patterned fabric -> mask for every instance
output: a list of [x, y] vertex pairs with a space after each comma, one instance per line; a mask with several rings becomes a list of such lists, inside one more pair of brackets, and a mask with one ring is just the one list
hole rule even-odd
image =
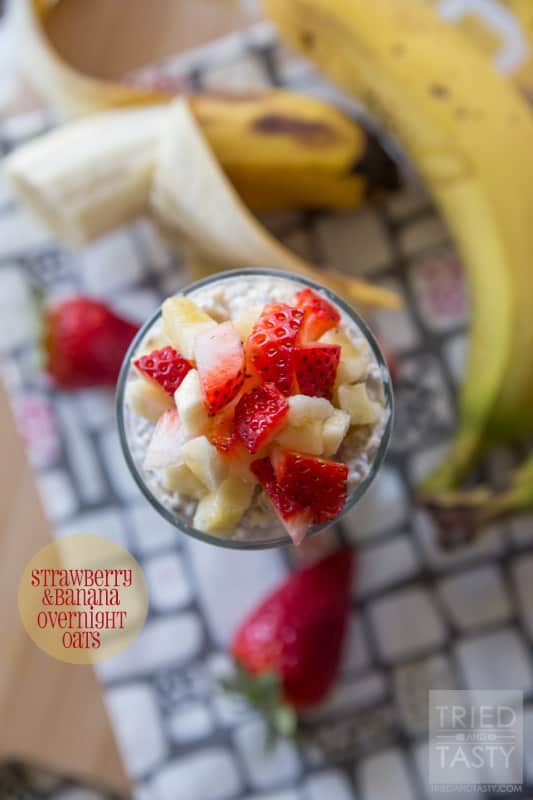
[[[0, 186], [0, 356], [2, 372], [37, 474], [46, 508], [57, 532], [96, 532], [124, 543], [142, 563], [150, 588], [151, 605], [147, 624], [138, 641], [124, 653], [98, 667], [113, 725], [139, 800], [383, 800], [389, 796], [402, 800], [427, 797], [426, 720], [427, 689], [452, 687], [519, 688], [531, 697], [533, 678], [530, 641], [533, 634], [533, 523], [528, 518], [502, 525], [473, 546], [453, 552], [439, 551], [430, 519], [412, 504], [416, 482], [440, 456], [453, 430], [456, 387], [463, 374], [468, 303], [461, 270], [446, 231], [423, 191], [412, 183], [381, 207], [348, 214], [287, 214], [267, 221], [282, 240], [320, 265], [328, 261], [400, 291], [406, 302], [402, 313], [376, 313], [371, 321], [399, 360], [396, 428], [389, 458], [374, 486], [337, 533], [359, 548], [359, 574], [353, 590], [353, 613], [341, 676], [327, 704], [306, 721], [309, 742], [300, 748], [284, 741], [265, 754], [263, 724], [250, 709], [220, 693], [216, 680], [230, 669], [225, 647], [241, 615], [282, 579], [291, 566], [289, 552], [237, 553], [210, 547], [179, 536], [145, 504], [128, 473], [118, 446], [112, 394], [91, 390], [68, 396], [52, 391], [36, 368], [30, 288], [43, 288], [50, 300], [78, 290], [101, 296], [134, 319], [143, 320], [164, 297], [187, 282], [179, 257], [169, 251], [145, 220], [76, 253], [61, 251]], [[355, 105], [331, 90], [306, 64], [293, 58], [276, 42], [270, 26], [262, 25], [245, 35], [216, 44], [192, 58], [185, 71], [193, 86], [215, 88], [283, 85], [332, 97], [351, 111]], [[4, 153], [50, 124], [46, 116], [33, 114], [2, 125], [0, 143]], [[513, 453], [501, 452], [485, 466], [485, 476], [497, 476], [513, 459]], [[533, 793], [533, 759], [526, 751], [526, 784]], [[533, 708], [526, 706], [526, 731], [532, 731]]]

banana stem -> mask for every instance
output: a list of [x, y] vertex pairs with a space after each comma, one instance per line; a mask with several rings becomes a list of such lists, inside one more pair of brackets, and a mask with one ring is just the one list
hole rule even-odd
[[515, 515], [533, 511], [533, 454], [515, 472], [509, 488], [502, 492], [493, 493], [486, 487], [480, 487], [471, 491], [448, 492], [440, 495], [427, 492], [420, 495], [420, 502], [425, 505], [437, 525], [439, 542], [443, 548], [448, 549], [474, 541], [493, 524]]

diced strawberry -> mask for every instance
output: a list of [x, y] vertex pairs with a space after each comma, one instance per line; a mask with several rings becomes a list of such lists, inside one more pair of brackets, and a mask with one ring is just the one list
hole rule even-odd
[[296, 347], [294, 351], [294, 366], [297, 380], [301, 394], [316, 397], [322, 397], [330, 399], [332, 395], [342, 348], [338, 345], [323, 345], [317, 344]]
[[158, 421], [146, 451], [144, 462], [144, 468], [148, 470], [161, 469], [180, 466], [182, 462], [181, 453], [182, 448], [188, 437], [181, 423], [177, 409], [173, 408], [163, 414]]
[[235, 431], [250, 453], [254, 454], [277, 434], [283, 426], [290, 407], [286, 398], [272, 383], [265, 383], [240, 398], [235, 411]]
[[309, 288], [299, 292], [293, 299], [293, 305], [303, 310], [305, 315], [299, 340], [303, 343], [316, 341], [326, 332], [340, 323], [341, 319], [340, 315], [336, 308], [326, 299]]
[[172, 397], [187, 374], [192, 368], [190, 363], [173, 348], [170, 345], [159, 350], [156, 350], [149, 354], [143, 356], [135, 361], [134, 365], [139, 372], [145, 377], [157, 383]]
[[195, 340], [194, 347], [195, 359], [210, 416], [214, 415], [223, 409], [236, 397], [244, 382], [244, 352], [240, 338], [232, 323], [228, 321], [199, 333]]
[[224, 410], [213, 418], [209, 429], [208, 436], [209, 441], [214, 445], [221, 454], [230, 454], [235, 448], [240, 441], [235, 428], [235, 420], [234, 422], [235, 409], [232, 407]]
[[305, 508], [288, 494], [285, 488], [277, 482], [272, 464], [269, 458], [263, 458], [252, 463], [251, 470], [263, 488], [272, 503], [275, 510], [291, 537], [295, 545], [299, 545], [305, 537], [307, 531], [312, 523], [312, 515], [309, 509]]
[[342, 510], [346, 501], [347, 489], [348, 468], [345, 464], [313, 457], [302, 455], [298, 453], [277, 449], [273, 455], [272, 461], [277, 482], [285, 488], [288, 494], [304, 507], [311, 509], [314, 523], [319, 523], [334, 519]]
[[290, 395], [294, 387], [293, 349], [304, 317], [302, 310], [293, 308], [285, 304], [271, 304], [265, 306], [262, 313], [246, 343], [246, 357], [247, 369], [249, 373], [258, 375], [262, 381], [272, 383], [285, 395]]

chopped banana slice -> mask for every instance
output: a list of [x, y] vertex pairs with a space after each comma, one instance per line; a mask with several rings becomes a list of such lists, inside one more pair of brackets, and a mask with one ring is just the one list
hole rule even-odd
[[176, 391], [174, 397], [175, 401], [183, 427], [187, 433], [193, 436], [197, 436], [205, 430], [208, 423], [208, 415], [198, 371], [196, 370], [190, 370]]
[[136, 380], [132, 380], [127, 384], [126, 395], [126, 402], [128, 406], [132, 411], [155, 424], [163, 414], [172, 407], [172, 398], [161, 388], [154, 383], [141, 379]]
[[185, 443], [182, 448], [181, 454], [183, 461], [200, 481], [213, 493], [218, 487], [227, 476], [227, 468], [223, 460], [216, 449], [208, 440], [205, 436], [199, 436]]
[[306, 454], [319, 456], [323, 452], [322, 429], [322, 421], [311, 422], [304, 426], [297, 426], [288, 425], [284, 429], [276, 438], [276, 442], [284, 448]]
[[262, 311], [262, 307], [260, 306], [252, 305], [236, 318], [232, 322], [242, 341], [245, 342], [252, 332], [253, 328], [259, 317]]
[[321, 431], [323, 446], [323, 454], [327, 457], [335, 455], [338, 451], [351, 426], [351, 415], [347, 412], [342, 410], [336, 409], [332, 415], [324, 422]]
[[193, 359], [195, 338], [200, 333], [216, 325], [215, 321], [191, 300], [183, 295], [177, 295], [166, 300], [162, 307], [163, 332], [170, 342], [180, 353], [185, 359]]
[[336, 382], [336, 387], [345, 384], [351, 384], [359, 382], [365, 379], [368, 371], [370, 352], [367, 343], [362, 339], [361, 346], [357, 347], [338, 327], [323, 334], [319, 341], [325, 344], [341, 346], [341, 355], [337, 371]]
[[217, 490], [201, 499], [197, 507], [193, 522], [194, 527], [207, 533], [216, 533], [231, 532], [239, 522], [251, 503], [254, 487], [236, 476], [231, 476], [220, 484]]
[[352, 425], [368, 425], [376, 423], [379, 419], [381, 414], [381, 406], [377, 403], [371, 400], [368, 394], [366, 386], [363, 382], [352, 386], [341, 385], [338, 390], [338, 396], [341, 409], [350, 414]]
[[208, 490], [206, 486], [201, 482], [185, 464], [165, 470], [163, 474], [163, 482], [166, 489], [172, 492], [176, 492], [184, 496], [199, 500], [207, 494]]
[[333, 413], [334, 407], [327, 399], [311, 397], [304, 395], [295, 395], [288, 398], [289, 406], [289, 411], [287, 417], [287, 424], [297, 427], [302, 427], [317, 421], [322, 422]]

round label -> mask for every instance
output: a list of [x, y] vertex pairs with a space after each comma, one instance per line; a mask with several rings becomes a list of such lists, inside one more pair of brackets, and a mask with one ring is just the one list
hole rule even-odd
[[37, 646], [49, 655], [64, 662], [75, 664], [92, 664], [112, 657], [130, 645], [143, 628], [148, 608], [148, 593], [144, 575], [138, 563], [127, 550], [115, 542], [100, 536], [89, 534], [73, 534], [61, 538], [45, 546], [28, 563], [20, 579], [18, 595], [18, 604], [21, 620], [28, 634]]

